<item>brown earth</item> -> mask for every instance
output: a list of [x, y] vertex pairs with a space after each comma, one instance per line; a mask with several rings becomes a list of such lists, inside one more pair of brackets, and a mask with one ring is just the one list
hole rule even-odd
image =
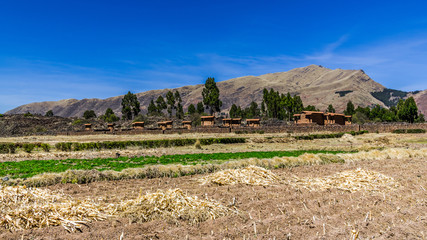
[[91, 183], [86, 185], [62, 184], [49, 187], [49, 189], [62, 191], [78, 199], [97, 198], [109, 203], [137, 197], [140, 192], [154, 191], [161, 189], [180, 188], [192, 195], [216, 200], [225, 205], [230, 205], [235, 198], [236, 206], [243, 214], [224, 217], [214, 220], [209, 220], [198, 225], [190, 225], [182, 220], [177, 223], [162, 221], [155, 221], [144, 223], [131, 223], [128, 219], [120, 218], [90, 223], [80, 232], [68, 233], [62, 226], [12, 232], [0, 230], [0, 239], [119, 239], [123, 233], [123, 239], [351, 239], [353, 230], [359, 233], [359, 239], [373, 238], [378, 239], [425, 239], [427, 234], [427, 170], [426, 159], [408, 159], [402, 160], [389, 159], [380, 161], [363, 161], [354, 163], [307, 166], [273, 171], [285, 180], [293, 175], [300, 177], [317, 177], [331, 175], [337, 172], [359, 168], [376, 171], [391, 177], [400, 183], [401, 187], [394, 191], [382, 193], [368, 192], [363, 191], [351, 193], [338, 190], [319, 191], [297, 190], [286, 184], [265, 187], [241, 185], [227, 186], [206, 185], [201, 186], [195, 180], [203, 175], [174, 178], [133, 180]]
[[[384, 107], [385, 104], [373, 97], [370, 93], [384, 90], [386, 88], [373, 80], [361, 70], [356, 70], [330, 69], [316, 65], [311, 65], [306, 67], [298, 68], [285, 72], [272, 73], [259, 76], [246, 76], [218, 82], [217, 85], [220, 90], [220, 97], [223, 103], [222, 111], [227, 111], [233, 103], [246, 108], [252, 100], [260, 104], [262, 100], [262, 92], [264, 88], [270, 89], [271, 88], [282, 93], [299, 94], [303, 101], [304, 105], [314, 105], [321, 110], [325, 110], [329, 104], [333, 104], [336, 110], [340, 112], [344, 110], [349, 99], [357, 106], [368, 106], [374, 104], [378, 104]], [[79, 100], [73, 99], [69, 99], [53, 102], [44, 102], [32, 103], [20, 106], [7, 112], [7, 114], [12, 114], [25, 113], [29, 111], [33, 113], [45, 114], [48, 110], [52, 110], [55, 115], [66, 117], [81, 117], [86, 110], [94, 110], [98, 116], [105, 113], [107, 108], [112, 108], [115, 113], [121, 115], [121, 102], [123, 95], [105, 99], [85, 99]], [[178, 90], [181, 94], [184, 110], [191, 104], [196, 104], [202, 100], [202, 90], [205, 85], [201, 84], [200, 85], [186, 86], [174, 89], [153, 90], [136, 94], [141, 104], [141, 109], [145, 112], [152, 99], [156, 99], [160, 95], [165, 96], [169, 90]], [[350, 92], [341, 97], [338, 91], [348, 91]]]

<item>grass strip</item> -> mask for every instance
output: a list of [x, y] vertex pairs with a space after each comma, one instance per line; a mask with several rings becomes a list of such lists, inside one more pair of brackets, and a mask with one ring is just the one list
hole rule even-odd
[[125, 157], [113, 158], [78, 159], [52, 160], [30, 160], [15, 162], [0, 162], [0, 177], [7, 176], [10, 178], [29, 178], [36, 175], [44, 173], [53, 173], [64, 172], [68, 170], [93, 170], [104, 171], [109, 170], [120, 171], [131, 168], [140, 168], [149, 165], [162, 165], [175, 164], [190, 165], [214, 163], [217, 164], [231, 160], [255, 158], [260, 159], [266, 159], [276, 157], [297, 157], [305, 153], [316, 154], [320, 153], [327, 154], [345, 153], [342, 151], [321, 151], [312, 150], [308, 151], [281, 151], [259, 152], [216, 153], [206, 154], [190, 154], [164, 155], [159, 157], [155, 156], [144, 156], [132, 158]]

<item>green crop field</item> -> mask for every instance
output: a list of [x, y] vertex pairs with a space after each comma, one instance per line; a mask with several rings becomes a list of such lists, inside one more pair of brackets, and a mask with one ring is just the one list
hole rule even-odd
[[58, 172], [64, 172], [69, 169], [76, 170], [90, 170], [95, 169], [100, 171], [111, 170], [120, 171], [129, 168], [139, 168], [147, 165], [162, 164], [162, 165], [178, 163], [184, 165], [188, 165], [212, 163], [221, 163], [225, 161], [241, 159], [254, 158], [260, 159], [265, 158], [282, 157], [286, 156], [291, 157], [296, 157], [305, 153], [327, 153], [332, 154], [343, 153], [343, 151], [316, 151], [281, 151], [259, 152], [220, 153], [202, 154], [165, 155], [160, 157], [152, 156], [146, 156], [131, 158], [125, 157], [100, 159], [102, 158], [90, 159], [77, 159], [55, 160], [31, 160], [15, 162], [0, 162], [0, 177], [7, 176], [11, 178], [28, 178], [41, 173]]

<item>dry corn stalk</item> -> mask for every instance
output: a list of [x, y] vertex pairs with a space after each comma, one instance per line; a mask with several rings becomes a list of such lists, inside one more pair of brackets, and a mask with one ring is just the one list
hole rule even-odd
[[399, 184], [391, 177], [386, 176], [380, 173], [374, 171], [364, 170], [359, 168], [351, 171], [346, 171], [334, 174], [335, 175], [319, 178], [302, 178], [302, 179], [295, 177], [290, 182], [290, 184], [296, 187], [300, 187], [305, 188], [311, 190], [324, 190], [333, 189], [333, 188], [351, 192], [362, 191], [388, 191], [393, 190], [399, 187]]
[[74, 231], [81, 228], [87, 222], [94, 220], [103, 220], [108, 216], [103, 213], [103, 208], [99, 205], [91, 201], [75, 201], [68, 197], [62, 194], [52, 192], [48, 190], [33, 188], [27, 188], [24, 186], [8, 187], [0, 186], [0, 227], [12, 230], [17, 230], [61, 225], [69, 231]]
[[157, 219], [186, 220], [192, 223], [196, 223], [204, 221], [208, 219], [213, 219], [230, 214], [237, 211], [213, 201], [198, 199], [197, 196], [189, 196], [180, 189], [170, 189], [166, 191], [159, 190], [154, 193], [148, 193], [144, 195], [140, 195], [137, 199], [124, 201], [118, 205], [117, 210], [118, 214], [125, 217], [129, 217], [133, 222], [145, 222]]
[[199, 179], [202, 184], [212, 183], [220, 185], [231, 185], [235, 184], [240, 183], [251, 185], [257, 185], [266, 186], [276, 182], [280, 181], [276, 175], [270, 171], [263, 168], [251, 165], [242, 169], [233, 169], [220, 171], [209, 175]]

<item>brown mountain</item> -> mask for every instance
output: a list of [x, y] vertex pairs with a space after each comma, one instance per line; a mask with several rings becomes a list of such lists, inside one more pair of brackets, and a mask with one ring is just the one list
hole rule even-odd
[[[254, 101], [260, 104], [262, 100], [262, 92], [264, 88], [271, 88], [282, 93], [298, 94], [302, 98], [304, 105], [313, 105], [321, 110], [325, 110], [329, 104], [333, 104], [336, 110], [340, 112], [344, 110], [348, 101], [351, 100], [355, 106], [368, 106], [374, 104], [378, 104], [385, 107], [391, 103], [387, 100], [395, 100], [394, 91], [388, 92], [386, 88], [373, 80], [361, 70], [347, 70], [337, 69], [333, 70], [316, 65], [311, 65], [306, 67], [294, 69], [286, 72], [272, 73], [259, 76], [248, 76], [231, 79], [217, 83], [220, 93], [220, 97], [223, 103], [222, 111], [227, 111], [233, 103], [245, 107]], [[85, 110], [93, 110], [100, 116], [109, 107], [119, 114], [121, 110], [121, 100], [123, 96], [104, 99], [84, 99], [80, 100], [70, 99], [53, 102], [40, 102], [23, 105], [9, 111], [5, 114], [16, 114], [29, 112], [43, 114], [49, 110], [53, 110], [54, 114], [62, 117], [82, 116]], [[202, 100], [202, 94], [203, 84], [172, 89], [153, 90], [136, 94], [141, 104], [142, 111], [146, 111], [150, 101], [161, 95], [165, 96], [168, 90], [178, 90], [181, 94], [185, 111], [191, 103], [195, 104]], [[427, 93], [417, 95], [418, 102], [426, 104]], [[397, 91], [406, 96], [406, 92]], [[374, 98], [373, 93], [378, 93]], [[426, 110], [426, 105], [421, 109]]]

